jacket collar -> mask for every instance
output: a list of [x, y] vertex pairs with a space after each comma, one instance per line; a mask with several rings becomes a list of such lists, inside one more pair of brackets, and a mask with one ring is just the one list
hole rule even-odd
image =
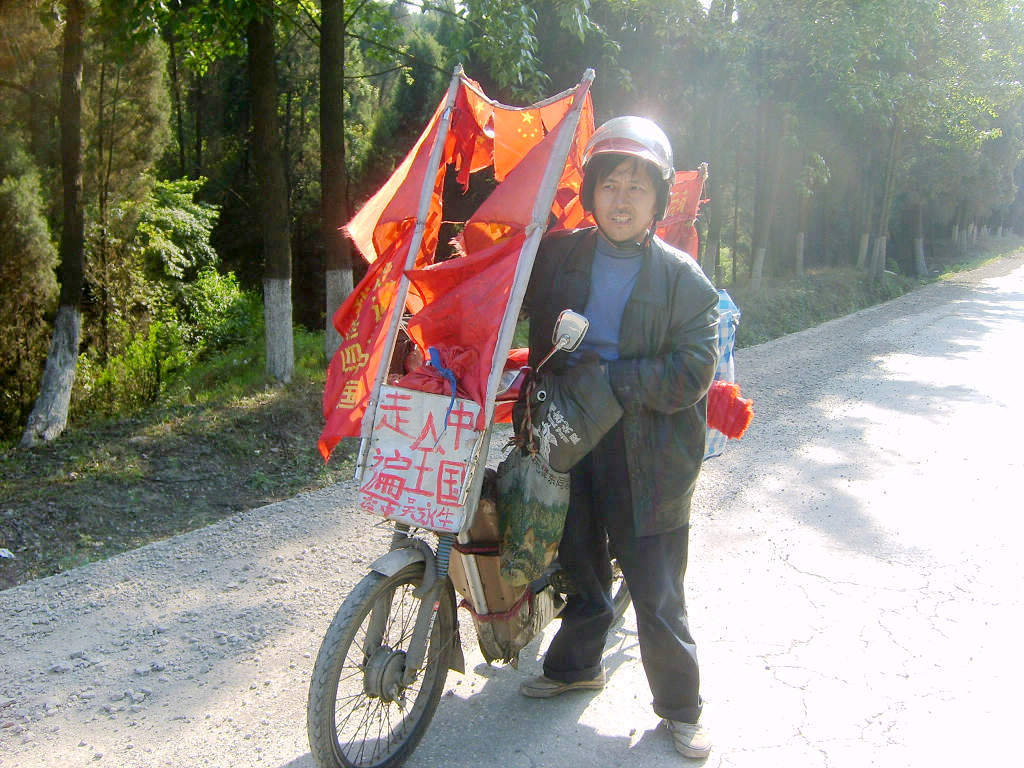
[[[663, 249], [660, 239], [655, 236], [649, 239], [643, 253], [643, 263], [629, 301], [639, 301], [649, 303], [658, 303], [663, 301], [666, 276], [660, 267], [663, 261], [656, 256], [655, 251], [660, 254]], [[596, 226], [581, 231], [581, 236], [574, 245], [570, 253], [565, 269], [567, 279], [571, 278], [570, 285], [580, 284], [589, 288], [598, 234]], [[583, 313], [588, 297], [585, 292], [583, 296], [572, 296], [570, 304], [575, 311]]]

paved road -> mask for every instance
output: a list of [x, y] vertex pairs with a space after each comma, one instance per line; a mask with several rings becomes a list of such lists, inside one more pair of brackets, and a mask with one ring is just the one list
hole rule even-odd
[[[1016, 650], [1024, 613], [1024, 571], [1021, 567], [1024, 497], [1022, 340], [1024, 336], [1024, 253], [867, 311], [736, 354], [743, 391], [755, 398], [757, 414], [748, 435], [706, 466], [695, 504], [687, 598], [702, 661], [705, 717], [716, 743], [706, 766], [817, 768], [880, 766], [933, 768], [1014, 761], [1024, 670]], [[95, 565], [0, 593], [0, 765], [239, 766], [310, 768], [303, 709], [311, 656], [337, 602], [383, 548], [386, 532], [349, 511], [352, 487], [341, 486], [271, 507]], [[452, 674], [436, 718], [408, 768], [530, 767], [651, 768], [683, 764], [651, 712], [631, 610], [608, 650], [608, 688], [597, 694], [575, 693], [550, 701], [524, 700], [515, 691], [522, 676], [537, 673], [545, 637], [525, 649], [520, 669], [489, 667], [473, 653], [465, 676]]]
[[[953, 766], [1015, 763], [1024, 671], [1017, 648], [1024, 619], [1024, 452], [1019, 448], [1024, 430], [1024, 258], [1018, 256], [823, 326], [737, 353], [737, 366], [744, 391], [755, 396], [757, 415], [748, 435], [706, 466], [695, 508], [687, 599], [701, 657], [707, 722], [717, 743], [708, 766], [829, 768], [874, 766]], [[522, 701], [515, 692], [519, 672], [482, 667], [449, 698], [410, 766], [476, 767], [487, 752], [512, 756], [511, 766], [665, 766], [678, 764], [667, 737], [651, 714], [631, 616], [609, 654], [610, 686], [597, 697], [581, 693], [549, 702]], [[536, 654], [525, 654], [524, 672], [537, 672]]]

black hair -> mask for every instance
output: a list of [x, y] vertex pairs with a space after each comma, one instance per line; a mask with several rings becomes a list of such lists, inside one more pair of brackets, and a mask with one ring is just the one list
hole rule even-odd
[[655, 208], [656, 220], [661, 218], [667, 206], [670, 185], [661, 177], [657, 168], [654, 164], [631, 155], [615, 153], [604, 153], [593, 156], [586, 166], [584, 179], [580, 194], [581, 203], [587, 212], [592, 213], [594, 191], [598, 183], [605, 179], [625, 160], [633, 159], [646, 170], [657, 192], [657, 196]]

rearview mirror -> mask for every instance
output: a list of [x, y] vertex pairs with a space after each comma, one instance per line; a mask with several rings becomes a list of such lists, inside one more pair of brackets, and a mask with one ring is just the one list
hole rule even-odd
[[558, 315], [552, 337], [552, 342], [558, 350], [572, 351], [576, 349], [582, 341], [589, 327], [589, 322], [586, 317], [569, 309], [565, 309]]
[[559, 315], [556, 321], [552, 337], [553, 347], [550, 351], [537, 366], [537, 371], [559, 350], [573, 351], [581, 344], [589, 326], [589, 322], [586, 317], [569, 309], [565, 309]]

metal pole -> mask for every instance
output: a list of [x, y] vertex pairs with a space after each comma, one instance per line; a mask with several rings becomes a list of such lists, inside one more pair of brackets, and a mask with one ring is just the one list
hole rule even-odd
[[[571, 141], [575, 133], [585, 96], [594, 78], [594, 71], [588, 68], [576, 90], [573, 106], [563, 119], [536, 198], [526, 240], [522, 248], [511, 293], [500, 328], [492, 360], [485, 403], [486, 429], [481, 441], [481, 454], [478, 460], [467, 499], [467, 506], [475, 512], [479, 501], [483, 475], [479, 467], [485, 461], [492, 433], [496, 393], [512, 338], [540, 239], [544, 233], [558, 182], [563, 171]], [[485, 614], [489, 611], [475, 556], [463, 556], [463, 563], [469, 589], [477, 613]], [[467, 524], [457, 539], [461, 543], [468, 542], [468, 528], [472, 521], [472, 514], [467, 517]]]
[[405, 272], [413, 267], [423, 239], [438, 167], [449, 130], [459, 84], [463, 77], [462, 64], [456, 64], [447, 94], [445, 105], [431, 151], [420, 195], [415, 226], [405, 264], [392, 306], [393, 313], [384, 345], [384, 351], [368, 404], [361, 423], [361, 442], [356, 468], [356, 481], [360, 482], [365, 469], [370, 437], [380, 396], [380, 391], [389, 369], [388, 363], [393, 353], [399, 326], [403, 316], [410, 282]]
[[594, 71], [588, 68], [576, 90], [573, 105], [562, 121], [535, 202], [527, 234], [517, 266], [512, 291], [503, 317], [493, 355], [485, 402], [486, 423], [491, 424], [495, 407], [495, 397], [512, 339], [540, 240], [545, 232], [550, 211], [565, 164], [571, 141], [575, 133], [585, 98], [594, 77]]

